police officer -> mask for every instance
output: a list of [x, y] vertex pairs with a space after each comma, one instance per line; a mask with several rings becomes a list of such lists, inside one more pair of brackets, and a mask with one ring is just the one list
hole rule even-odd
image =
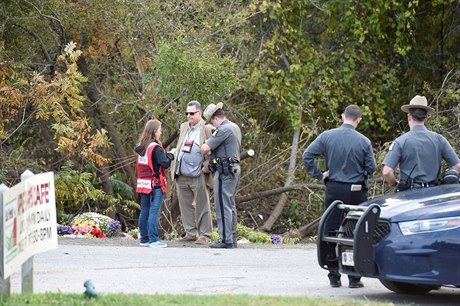
[[207, 124], [210, 123], [216, 128], [211, 136], [201, 147], [202, 153], [207, 154], [211, 152], [210, 161], [210, 169], [214, 174], [214, 196], [217, 224], [220, 241], [209, 246], [212, 248], [233, 248], [237, 247], [237, 216], [235, 202], [235, 196], [236, 190], [240, 176], [240, 168], [239, 164], [240, 156], [241, 138], [242, 138], [240, 129], [237, 124], [230, 121], [226, 118], [222, 109], [224, 103], [218, 103], [217, 105], [213, 104], [208, 105], [203, 114]]
[[[340, 200], [346, 204], [358, 204], [367, 200], [368, 191], [367, 182], [367, 177], [376, 170], [376, 164], [371, 143], [369, 139], [355, 130], [361, 120], [362, 111], [357, 105], [349, 105], [341, 116], [343, 123], [341, 127], [325, 131], [318, 136], [308, 147], [303, 154], [303, 163], [309, 174], [314, 178], [325, 181], [326, 185], [324, 204], [326, 209], [334, 200]], [[335, 254], [335, 244], [329, 244], [329, 256], [327, 265], [329, 271], [328, 275], [331, 287], [340, 287], [341, 283], [340, 279], [341, 275], [338, 271], [338, 259]], [[364, 286], [359, 277], [349, 275], [349, 288], [359, 288]], [[320, 155], [324, 155], [326, 171], [322, 173], [316, 164], [315, 158]], [[331, 226], [331, 230], [337, 230], [340, 225], [340, 216], [336, 216], [336, 223]]]
[[[399, 137], [390, 145], [389, 150], [383, 162], [384, 165], [382, 173], [385, 180], [391, 186], [396, 187], [396, 191], [401, 191], [409, 189], [423, 188], [433, 186], [438, 184], [438, 175], [440, 171], [441, 164], [441, 160], [444, 159], [450, 167], [460, 172], [460, 160], [449, 143], [443, 136], [429, 130], [424, 126], [428, 119], [428, 115], [434, 112], [434, 109], [428, 106], [426, 97], [417, 95], [406, 105], [402, 105], [401, 110], [407, 113], [407, 119], [410, 127], [410, 131]], [[400, 171], [400, 182], [395, 179], [394, 171], [399, 164]]]

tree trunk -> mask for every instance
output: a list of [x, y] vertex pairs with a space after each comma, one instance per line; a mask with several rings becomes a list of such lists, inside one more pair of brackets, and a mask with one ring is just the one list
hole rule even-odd
[[[295, 129], [292, 142], [291, 153], [290, 161], [288, 169], [287, 178], [284, 187], [289, 187], [291, 184], [294, 178], [295, 169], [296, 165], [296, 156], [300, 135], [300, 127]], [[280, 198], [277, 204], [267, 220], [258, 230], [263, 231], [269, 232], [278, 218], [281, 214], [287, 200], [287, 196], [284, 192]]]
[[[102, 95], [96, 84], [94, 78], [90, 75], [87, 63], [82, 56], [78, 61], [78, 66], [81, 72], [88, 78], [89, 82], [87, 83], [85, 88], [89, 99], [95, 106], [95, 113], [100, 120], [102, 125], [108, 132], [110, 138], [113, 143], [113, 148], [115, 155], [119, 160], [128, 161], [129, 157], [126, 152], [120, 139], [118, 132], [107, 114], [103, 108], [103, 103], [101, 103]], [[127, 163], [122, 169], [127, 178], [130, 185], [135, 189], [136, 183], [136, 175], [131, 163]], [[113, 195], [113, 191], [109, 194]]]

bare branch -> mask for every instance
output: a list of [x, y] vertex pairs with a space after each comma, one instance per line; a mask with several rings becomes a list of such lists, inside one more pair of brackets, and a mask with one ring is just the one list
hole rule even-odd
[[321, 218], [318, 218], [306, 225], [302, 226], [299, 228], [291, 232], [288, 232], [282, 235], [284, 239], [285, 238], [298, 238], [302, 239], [308, 235], [314, 234], [317, 232], [317, 228], [319, 224], [319, 222]]
[[236, 202], [237, 204], [250, 201], [256, 199], [267, 197], [280, 194], [291, 191], [297, 190], [310, 189], [325, 190], [325, 186], [320, 184], [305, 184], [303, 185], [296, 185], [286, 186], [260, 192], [256, 192], [245, 196], [236, 197]]

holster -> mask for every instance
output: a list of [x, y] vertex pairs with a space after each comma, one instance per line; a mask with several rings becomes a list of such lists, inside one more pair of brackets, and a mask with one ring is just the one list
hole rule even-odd
[[215, 158], [211, 159], [208, 166], [209, 170], [213, 173], [216, 171], [220, 174], [227, 175], [235, 173], [237, 171], [231, 166], [238, 163], [238, 161], [234, 159], [225, 157], [226, 158]]
[[214, 162], [214, 160], [211, 160], [208, 165], [208, 168], [211, 173], [214, 173], [217, 169], [217, 163]]
[[400, 180], [400, 181], [396, 187], [396, 192], [399, 192], [404, 191], [410, 189], [411, 189], [412, 180], [408, 179], [410, 180]]

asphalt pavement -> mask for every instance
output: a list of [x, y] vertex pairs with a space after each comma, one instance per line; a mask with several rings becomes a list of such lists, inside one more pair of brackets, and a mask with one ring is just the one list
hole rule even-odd
[[[205, 246], [197, 246], [192, 243], [168, 242], [169, 246], [163, 249], [156, 249], [138, 246], [138, 242], [115, 239], [83, 239], [60, 239], [58, 249], [39, 254], [34, 257], [34, 292], [84, 293], [85, 289], [83, 285], [86, 280], [92, 280], [98, 294], [114, 293], [211, 295], [216, 294], [240, 294], [278, 296], [294, 296], [340, 298], [390, 302], [395, 304], [426, 305], [460, 305], [460, 289], [442, 288], [427, 295], [418, 296], [396, 294], [386, 289], [377, 279], [363, 278], [365, 288], [349, 289], [347, 277], [342, 275], [342, 288], [332, 288], [328, 286], [327, 271], [320, 268], [317, 263], [315, 244], [287, 245], [268, 245], [240, 244], [238, 249], [211, 249]], [[20, 292], [20, 273], [15, 273], [11, 278], [12, 292]]]

